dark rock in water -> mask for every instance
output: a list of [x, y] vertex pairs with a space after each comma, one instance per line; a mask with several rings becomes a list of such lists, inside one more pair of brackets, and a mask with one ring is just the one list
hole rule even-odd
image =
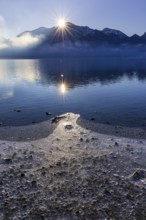
[[52, 123], [57, 123], [61, 120], [66, 118], [66, 116], [56, 116], [56, 117], [52, 119]]
[[4, 123], [0, 122], [0, 126]]
[[33, 124], [37, 123], [33, 120], [32, 123]]
[[80, 141], [83, 142], [83, 138], [80, 138]]
[[90, 121], [95, 121], [95, 118], [91, 118]]
[[71, 125], [67, 125], [66, 124], [65, 129], [69, 130], [73, 129], [73, 126]]
[[48, 116], [52, 115], [52, 113], [50, 112], [46, 112], [47, 117]]
[[20, 113], [21, 111], [21, 109], [14, 109], [14, 111]]
[[119, 146], [120, 145], [116, 142], [115, 141], [115, 146]]
[[146, 176], [146, 171], [144, 170], [137, 170], [137, 172], [136, 170], [132, 176], [132, 180], [134, 181], [138, 181], [145, 178]]

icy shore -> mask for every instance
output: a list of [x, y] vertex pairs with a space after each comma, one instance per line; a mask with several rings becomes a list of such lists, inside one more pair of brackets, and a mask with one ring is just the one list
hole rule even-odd
[[48, 220], [68, 220], [117, 219], [146, 219], [146, 140], [133, 139], [101, 134], [82, 127], [76, 123], [79, 116], [71, 113], [66, 115], [55, 123], [54, 127], [49, 129], [45, 136], [36, 140], [19, 141], [16, 139], [12, 141], [4, 140], [0, 141], [0, 220], [41, 220], [43, 219]]

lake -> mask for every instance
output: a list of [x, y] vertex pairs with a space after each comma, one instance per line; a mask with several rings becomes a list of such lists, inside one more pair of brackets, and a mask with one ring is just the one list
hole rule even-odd
[[[94, 118], [97, 122], [102, 123], [132, 127], [141, 127], [146, 128], [146, 63], [144, 59], [140, 59], [106, 58], [83, 58], [79, 57], [77, 58], [54, 58], [38, 60], [0, 60], [0, 123], [3, 126], [16, 126], [32, 124], [47, 120], [57, 115], [68, 112], [79, 113], [83, 118], [88, 119]], [[46, 115], [46, 112], [51, 112], [53, 115]]]

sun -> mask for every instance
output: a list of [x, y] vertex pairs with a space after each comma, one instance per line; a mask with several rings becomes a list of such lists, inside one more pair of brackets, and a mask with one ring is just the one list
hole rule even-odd
[[66, 26], [66, 22], [64, 18], [60, 18], [59, 20], [58, 18], [58, 27], [62, 29], [64, 29]]

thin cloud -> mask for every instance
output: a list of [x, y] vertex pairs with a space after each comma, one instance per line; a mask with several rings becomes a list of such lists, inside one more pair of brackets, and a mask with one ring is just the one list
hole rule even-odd
[[5, 49], [9, 47], [9, 40], [6, 39], [2, 37], [0, 37], [0, 49]]
[[40, 41], [41, 40], [37, 37], [32, 36], [30, 33], [27, 33], [21, 36], [22, 37], [17, 37], [13, 39], [10, 41], [12, 46], [15, 47], [23, 48], [26, 47], [32, 46], [38, 44]]
[[22, 49], [26, 49], [33, 46], [37, 45], [40, 41], [41, 39], [40, 35], [39, 37], [33, 36], [29, 33], [23, 34], [23, 35], [18, 37], [18, 36], [12, 39], [7, 39], [1, 36], [5, 36], [3, 35], [8, 32], [8, 30], [5, 18], [1, 15], [0, 16], [0, 27], [1, 31], [0, 42], [0, 52], [7, 52], [11, 50], [13, 52], [12, 50]]
[[0, 50], [9, 49], [26, 49], [34, 46], [40, 43], [42, 38], [40, 37], [35, 37], [30, 34], [31, 33], [27, 33], [19, 37], [16, 37], [12, 39], [6, 39], [2, 37], [0, 37]]

